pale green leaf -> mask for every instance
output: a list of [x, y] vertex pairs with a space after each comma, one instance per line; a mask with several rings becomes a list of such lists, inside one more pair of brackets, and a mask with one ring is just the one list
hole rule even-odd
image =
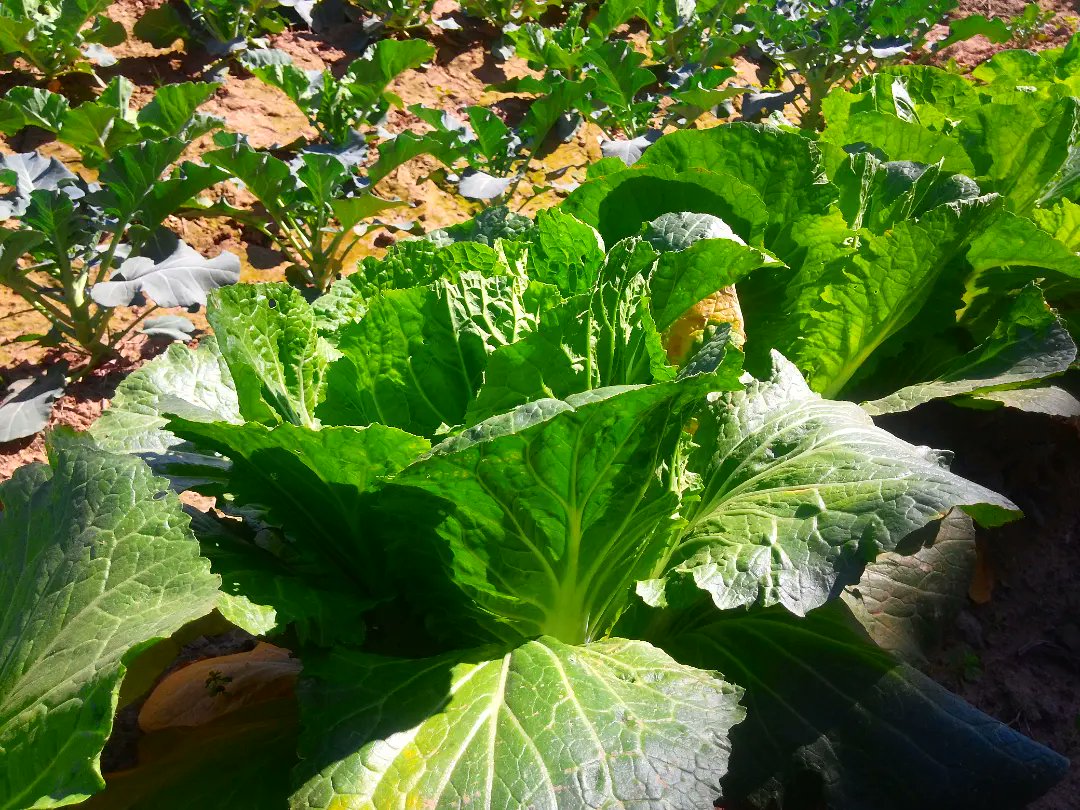
[[701, 445], [689, 467], [701, 477], [701, 490], [691, 508], [685, 511], [689, 524], [683, 529], [662, 581], [643, 583], [638, 590], [650, 603], [681, 603], [698, 588], [708, 592], [718, 608], [780, 604], [800, 616], [826, 602], [843, 586], [857, 582], [864, 566], [881, 552], [894, 550], [910, 533], [959, 506], [986, 526], [1015, 520], [1019, 512], [1007, 499], [947, 471], [941, 453], [911, 445], [874, 426], [869, 416], [855, 404], [827, 401], [812, 393], [795, 367], [776, 354], [774, 375], [764, 382], [751, 382], [746, 391], [721, 395], [700, 416], [695, 440]]
[[574, 647], [545, 636], [502, 655], [485, 650], [421, 660], [388, 659], [342, 650], [305, 662], [305, 673], [313, 678], [303, 699], [301, 751], [309, 777], [291, 799], [292, 810], [321, 810], [339, 807], [403, 810], [414, 807], [543, 808], [621, 807], [648, 810], [705, 808], [717, 797], [729, 756], [728, 731], [744, 717], [738, 702], [742, 691], [710, 672], [685, 667], [645, 642], [614, 639]]

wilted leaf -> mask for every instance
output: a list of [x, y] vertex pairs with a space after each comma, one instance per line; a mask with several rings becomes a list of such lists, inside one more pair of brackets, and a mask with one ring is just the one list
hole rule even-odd
[[139, 711], [139, 727], [147, 733], [175, 727], [205, 725], [247, 706], [292, 695], [301, 667], [300, 660], [292, 657], [288, 650], [266, 643], [259, 643], [252, 651], [198, 660], [169, 674], [156, 686]]

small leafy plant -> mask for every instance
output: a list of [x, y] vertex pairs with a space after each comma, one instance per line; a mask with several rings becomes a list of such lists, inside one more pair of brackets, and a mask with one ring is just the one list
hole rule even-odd
[[261, 79], [283, 91], [304, 112], [319, 135], [318, 141], [291, 143], [287, 148], [301, 150], [288, 162], [267, 151], [254, 150], [241, 136], [222, 134], [215, 139], [220, 149], [205, 153], [204, 160], [228, 173], [256, 198], [262, 209], [253, 213], [224, 203], [192, 212], [222, 213], [247, 223], [272, 241], [291, 262], [287, 275], [296, 284], [324, 292], [345, 271], [347, 257], [367, 229], [363, 221], [388, 208], [406, 204], [379, 198], [369, 190], [373, 182], [358, 173], [375, 125], [399, 99], [386, 88], [401, 72], [424, 63], [435, 52], [427, 42], [386, 40], [376, 44], [368, 54], [352, 62], [340, 79], [328, 71], [303, 71], [279, 51], [253, 51], [244, 58], [244, 64]]
[[[656, 8], [653, 13], [613, 0], [608, 0], [588, 25], [583, 24], [584, 5], [572, 5], [562, 26], [549, 28], [530, 22], [507, 34], [517, 52], [535, 70], [545, 72], [541, 79], [526, 78], [506, 83], [497, 89], [535, 93], [548, 104], [563, 106], [561, 112], [593, 122], [603, 130], [607, 139], [602, 145], [603, 155], [632, 163], [671, 124], [687, 125], [741, 91], [721, 85], [736, 74], [728, 67], [713, 67], [736, 50], [721, 37], [702, 36], [710, 47], [688, 53], [678, 50], [669, 58], [662, 53], [651, 63], [626, 40], [610, 38], [616, 26], [636, 15], [642, 15], [660, 27], [667, 18]], [[724, 5], [720, 3], [706, 29], [714, 34]]]
[[238, 180], [259, 203], [262, 211], [251, 211], [223, 203], [190, 210], [189, 214], [207, 211], [226, 215], [243, 222], [258, 231], [279, 248], [291, 263], [286, 275], [296, 285], [324, 291], [344, 272], [346, 258], [366, 231], [361, 222], [383, 210], [405, 204], [398, 201], [383, 200], [372, 193], [368, 182], [336, 154], [305, 152], [287, 163], [265, 151], [255, 150], [239, 136], [223, 133], [215, 139], [222, 148], [204, 153], [203, 160], [221, 170], [221, 176]]
[[678, 4], [656, 0], [639, 3], [628, 0], [605, 0], [589, 27], [599, 37], [608, 38], [619, 25], [636, 18], [648, 25], [651, 56], [656, 62], [665, 65], [670, 72], [687, 67], [706, 69], [718, 63], [720, 59], [733, 55], [738, 49], [738, 42], [732, 38], [736, 13], [742, 4], [731, 0], [691, 0]]
[[353, 0], [354, 4], [364, 11], [372, 15], [382, 26], [391, 31], [408, 31], [419, 27], [424, 24], [431, 12], [434, 5], [434, 0]]
[[101, 14], [111, 4], [106, 0], [9, 0], [0, 5], [0, 64], [10, 70], [16, 59], [22, 59], [45, 81], [50, 82], [70, 72], [93, 73], [92, 62], [106, 67], [116, 61], [106, 48], [121, 44], [127, 37], [122, 25]]
[[158, 88], [150, 102], [137, 111], [131, 108], [133, 85], [125, 77], [115, 77], [96, 99], [72, 107], [65, 97], [44, 89], [23, 86], [12, 88], [0, 103], [0, 131], [10, 136], [31, 125], [57, 136], [58, 140], [75, 148], [85, 166], [94, 167], [114, 156], [118, 149], [145, 141], [178, 137], [189, 142], [221, 125], [220, 119], [197, 112], [197, 108], [211, 97], [219, 85], [207, 83], [178, 83]]
[[469, 16], [492, 24], [502, 30], [505, 26], [518, 24], [525, 20], [538, 18], [549, 8], [559, 4], [561, 0], [464, 0], [461, 5], [462, 11]]
[[311, 24], [311, 12], [315, 3], [302, 0], [241, 0], [235, 3], [224, 0], [184, 0], [183, 12], [169, 2], [146, 11], [135, 25], [133, 34], [156, 47], [169, 47], [177, 40], [201, 39], [211, 54], [221, 57], [243, 52], [250, 47], [265, 46], [260, 36], [265, 33], [279, 33], [287, 27], [288, 21], [280, 11], [285, 8], [293, 9], [306, 23]]
[[[512, 197], [525, 177], [534, 160], [562, 136], [569, 137], [577, 127], [571, 123], [573, 112], [582, 106], [592, 85], [592, 79], [575, 81], [555, 74], [540, 80], [528, 78], [508, 85], [519, 91], [538, 94], [517, 126], [510, 126], [492, 110], [477, 106], [467, 107], [465, 122], [447, 113], [414, 105], [408, 109], [433, 129], [425, 134], [406, 132], [380, 144], [379, 157], [370, 170], [371, 179], [376, 182], [402, 163], [422, 154], [431, 154], [454, 173], [448, 177], [462, 196], [497, 204]], [[533, 186], [533, 194], [544, 193], [550, 186], [540, 183]]]
[[[165, 219], [201, 191], [225, 176], [209, 166], [185, 162], [173, 167], [187, 143], [178, 137], [120, 147], [112, 158], [100, 166], [99, 183], [87, 181], [69, 171], [58, 161], [33, 152], [0, 157], [0, 181], [13, 189], [0, 199], [0, 219], [15, 220], [14, 227], [0, 227], [0, 283], [15, 292], [50, 323], [48, 334], [22, 336], [52, 345], [64, 345], [79, 349], [86, 359], [85, 372], [112, 353], [119, 342], [159, 307], [195, 307], [205, 304], [208, 290], [239, 280], [239, 261], [229, 253], [208, 261], [162, 226]], [[113, 317], [118, 307], [146, 304], [149, 298], [154, 304], [120, 328]], [[16, 414], [15, 408], [5, 410], [8, 418]]]
[[401, 99], [388, 90], [389, 85], [404, 71], [421, 66], [434, 55], [434, 48], [428, 43], [418, 40], [384, 40], [375, 44], [365, 55], [351, 63], [340, 78], [329, 71], [306, 71], [294, 66], [288, 56], [279, 51], [267, 50], [254, 52], [245, 57], [245, 64], [251, 72], [268, 84], [281, 90], [307, 117], [322, 141], [344, 153], [355, 152], [350, 160], [357, 163], [363, 156], [362, 146], [369, 130], [382, 120], [391, 106], [402, 106]]

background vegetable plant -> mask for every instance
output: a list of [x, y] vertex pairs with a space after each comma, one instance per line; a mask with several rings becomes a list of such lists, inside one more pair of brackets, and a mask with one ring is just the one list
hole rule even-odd
[[821, 123], [821, 104], [832, 87], [857, 79], [864, 73], [895, 61], [922, 45], [929, 29], [957, 6], [955, 0], [903, 0], [896, 2], [869, 0], [842, 2], [835, 0], [778, 0], [774, 2], [751, 2], [745, 10], [746, 19], [757, 37], [757, 46], [796, 87], [805, 103], [802, 125], [816, 129]]
[[287, 276], [298, 285], [325, 291], [345, 269], [346, 257], [366, 231], [361, 221], [381, 211], [404, 203], [380, 199], [370, 191], [369, 183], [357, 173], [354, 165], [345, 163], [335, 154], [306, 151], [287, 163], [267, 152], [253, 149], [242, 139], [230, 133], [217, 139], [221, 148], [205, 153], [204, 160], [241, 183], [258, 201], [264, 213], [252, 213], [223, 202], [208, 209], [243, 221], [266, 236], [292, 262]]
[[406, 70], [420, 66], [433, 56], [434, 50], [430, 44], [417, 40], [396, 41], [382, 40], [371, 47], [365, 55], [353, 61], [340, 78], [329, 71], [305, 71], [293, 65], [286, 55], [279, 51], [263, 50], [248, 55], [244, 63], [259, 78], [282, 91], [304, 113], [323, 141], [342, 150], [371, 134], [368, 130], [380, 122], [392, 105], [402, 106], [401, 100], [387, 89], [392, 81]]
[[[224, 588], [217, 608], [255, 633], [285, 634], [304, 664], [297, 757], [276, 748], [275, 770], [294, 766], [290, 804], [328, 806], [334, 801], [445, 802], [448, 790], [512, 808], [569, 795], [578, 803], [603, 797], [691, 809], [716, 798], [720, 780], [750, 794], [791, 772], [794, 750], [765, 732], [772, 716], [814, 705], [804, 677], [783, 662], [798, 648], [800, 665], [816, 673], [845, 672], [854, 695], [886, 685], [882, 700], [862, 705], [910, 731], [915, 706], [928, 699], [950, 707], [934, 716], [947, 724], [917, 739], [931, 753], [947, 738], [974, 758], [961, 773], [994, 772], [996, 796], [1022, 801], [1061, 771], [1056, 757], [979, 715], [875, 649], [835, 597], [881, 549], [914, 550], [900, 541], [957, 505], [989, 525], [1016, 517], [1010, 502], [946, 471], [939, 454], [906, 444], [877, 428], [858, 406], [818, 398], [779, 354], [765, 379], [740, 378], [740, 354], [720, 324], [688, 363], [672, 365], [663, 336], [690, 303], [727, 286], [733, 267], [772, 265], [766, 254], [721, 233], [713, 218], [675, 213], [648, 224], [609, 248], [589, 226], [555, 210], [524, 231], [493, 242], [403, 243], [377, 272], [340, 281], [330, 296], [311, 305], [286, 285], [235, 287], [216, 293], [210, 317], [217, 337], [194, 350], [178, 347], [132, 376], [92, 435], [107, 451], [144, 453], [179, 485], [214, 494], [240, 521], [201, 514], [192, 525]], [[816, 745], [888, 746], [888, 739], [867, 739], [841, 706], [811, 721]], [[840, 792], [871, 791], [877, 773], [857, 774], [829, 755], [820, 762]], [[149, 803], [205, 767], [199, 758], [156, 780], [135, 774]], [[258, 776], [248, 789], [268, 800], [281, 783]], [[419, 779], [403, 780], [400, 768], [419, 755], [426, 765]], [[945, 791], [963, 807], [968, 783]], [[749, 752], [770, 744], [768, 763]], [[588, 754], [565, 759], [567, 746]], [[744, 650], [737, 663], [722, 650]]]
[[356, 0], [355, 5], [374, 16], [382, 26], [391, 31], [406, 31], [417, 28], [426, 22], [434, 5], [433, 0]]
[[291, 10], [300, 19], [310, 25], [315, 2], [303, 0], [241, 0], [235, 3], [223, 0], [185, 0], [182, 6], [166, 3], [146, 11], [135, 24], [134, 35], [156, 47], [169, 47], [177, 40], [201, 39], [208, 52], [223, 59], [253, 47], [266, 46], [261, 34], [281, 33], [291, 21], [282, 13], [286, 9]]
[[434, 52], [429, 44], [417, 41], [398, 42], [386, 40], [376, 44], [368, 54], [352, 62], [340, 79], [328, 71], [306, 73], [283, 58], [279, 51], [256, 51], [245, 57], [245, 64], [264, 81], [282, 90], [307, 116], [320, 135], [318, 142], [289, 145], [300, 152], [287, 163], [267, 150], [255, 150], [236, 134], [222, 133], [216, 139], [219, 149], [205, 153], [203, 159], [230, 175], [257, 199], [263, 210], [254, 214], [224, 203], [193, 210], [192, 214], [222, 213], [242, 220], [271, 240], [291, 262], [288, 277], [297, 284], [324, 291], [346, 270], [345, 260], [367, 229], [363, 221], [388, 208], [406, 204], [376, 197], [369, 188], [381, 175], [368, 179], [357, 171], [365, 158], [374, 126], [398, 98], [386, 88], [403, 70], [423, 64]]
[[[162, 226], [165, 219], [189, 199], [225, 176], [209, 166], [185, 162], [175, 165], [186, 144], [184, 138], [174, 137], [121, 147], [100, 168], [98, 185], [69, 172], [58, 160], [31, 153], [0, 157], [0, 179], [13, 187], [0, 203], [5, 218], [14, 218], [14, 226], [0, 228], [0, 281], [45, 318], [50, 327], [49, 333], [25, 336], [49, 345], [74, 348], [86, 359], [79, 374], [87, 372], [111, 355], [121, 340], [161, 307], [198, 307], [205, 303], [208, 290], [239, 280], [239, 259], [226, 252], [209, 261]], [[8, 440], [35, 433], [47, 422], [50, 398], [33, 402], [30, 420], [19, 404], [5, 403], [0, 424]], [[120, 327], [114, 320], [115, 308], [147, 304], [139, 316]], [[48, 375], [52, 399], [65, 382]]]
[[[699, 132], [675, 133], [660, 140], [632, 167], [594, 178], [570, 195], [563, 208], [598, 228], [605, 239], [620, 238], [643, 219], [686, 207], [722, 218], [746, 243], [770, 250], [780, 261], [771, 269], [734, 279], [746, 325], [748, 359], [751, 367], [767, 367], [769, 350], [777, 347], [803, 370], [813, 388], [827, 395], [869, 400], [872, 410], [904, 410], [936, 396], [985, 397], [996, 402], [1001, 390], [1031, 386], [1070, 369], [1077, 352], [1065, 318], [1047, 308], [1043, 296], [1062, 288], [1046, 281], [1042, 267], [1050, 263], [1018, 247], [1035, 239], [1068, 265], [1075, 257], [1062, 245], [1055, 248], [1033, 223], [1009, 213], [1009, 196], [984, 194], [972, 178], [948, 172], [938, 153], [900, 154], [901, 161], [883, 162], [871, 154], [850, 155], [830, 148], [827, 129], [823, 144], [793, 133], [756, 125], [734, 124]], [[1055, 295], [1050, 300], [1065, 304], [1069, 299]], [[903, 354], [903, 365], [888, 361]]]
[[127, 38], [123, 27], [103, 14], [110, 4], [107, 0], [10, 0], [0, 7], [0, 58], [7, 69], [11, 69], [16, 59], [23, 59], [43, 81], [52, 81], [65, 74], [73, 72], [93, 73], [92, 63], [107, 66], [116, 61], [105, 47], [119, 45]]
[[168, 215], [222, 175], [209, 167], [186, 163], [171, 169], [184, 147], [183, 139], [172, 138], [125, 147], [101, 167], [100, 178], [105, 185], [90, 184], [65, 169], [56, 161], [33, 153], [3, 157], [3, 171], [15, 187], [5, 205], [19, 218], [17, 228], [3, 230], [3, 281], [49, 319], [58, 339], [84, 350], [92, 365], [108, 353], [122, 334], [109, 332], [111, 309], [151, 296], [159, 306], [189, 306], [205, 303], [206, 290], [238, 279], [239, 265], [228, 253], [209, 263], [160, 226]]
[[61, 142], [75, 148], [84, 166], [95, 167], [115, 154], [118, 149], [151, 140], [178, 137], [190, 142], [222, 125], [220, 119], [198, 112], [197, 108], [208, 100], [220, 85], [196, 82], [167, 85], [157, 89], [152, 99], [137, 111], [132, 106], [133, 85], [125, 77], [115, 77], [96, 99], [72, 106], [65, 96], [41, 88], [14, 87], [0, 103], [0, 131], [11, 136], [28, 127], [35, 127], [52, 134]]

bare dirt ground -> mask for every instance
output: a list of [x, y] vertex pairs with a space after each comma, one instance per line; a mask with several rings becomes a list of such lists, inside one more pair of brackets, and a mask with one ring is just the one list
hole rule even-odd
[[[974, 413], [935, 403], [883, 425], [911, 441], [957, 450], [956, 471], [1002, 492], [1024, 507], [1027, 519], [982, 536], [994, 593], [986, 604], [971, 604], [935, 659], [931, 674], [975, 705], [1067, 756], [1080, 757], [1080, 587], [1075, 574], [1080, 568], [1080, 434], [1077, 426], [1017, 412]], [[486, 41], [449, 36], [432, 27], [430, 35], [438, 53], [430, 68], [407, 72], [392, 88], [405, 100], [457, 113], [470, 104], [496, 101], [486, 86], [528, 72], [519, 59], [498, 66], [488, 57]], [[310, 133], [306, 120], [283, 95], [254, 78], [232, 74], [203, 110], [223, 118], [228, 129], [245, 133], [256, 147], [282, 144]], [[76, 384], [55, 405], [51, 424], [85, 428], [96, 419], [125, 375], [164, 349], [165, 344], [137, 334], [123, 342], [119, 356]], [[282, 256], [259, 238], [224, 220], [174, 221], [169, 222], [193, 247], [210, 257], [225, 249], [241, 258], [245, 282], [282, 279]], [[146, 103], [157, 85], [197, 78], [210, 61], [204, 52], [154, 48], [133, 38], [116, 50], [121, 61], [102, 76], [122, 73], [136, 84], [136, 104]], [[44, 331], [46, 324], [19, 300], [0, 287], [0, 388], [59, 359], [75, 362], [75, 356], [11, 339], [24, 333]], [[401, 221], [416, 220], [427, 230], [461, 221], [474, 212], [426, 178], [436, 166], [421, 159], [406, 165], [379, 186], [380, 194], [414, 201], [414, 207], [399, 210]], [[359, 29], [344, 25], [327, 37], [294, 30], [270, 37], [270, 45], [286, 51], [301, 67], [340, 70], [354, 57], [349, 51]], [[547, 159], [538, 172], [567, 169], [568, 178], [582, 175], [584, 163], [600, 156], [595, 133], [586, 130]], [[1060, 47], [1076, 29], [1080, 0], [1040, 0], [1041, 7], [1056, 12], [1053, 23], [1031, 47]], [[0, 481], [22, 464], [44, 459], [44, 440], [39, 436], [0, 446]], [[1080, 806], [1080, 767], [1075, 767], [1056, 789], [1031, 807], [1035, 810], [1074, 810]], [[1005, 46], [978, 37], [945, 50], [940, 59], [971, 68]], [[1010, 16], [1022, 12], [1026, 0], [961, 0], [959, 13]], [[118, 0], [108, 12], [129, 30], [142, 13], [163, 0]], [[57, 144], [35, 142], [24, 137], [0, 142], [0, 151], [42, 150], [71, 161], [74, 154]], [[393, 132], [419, 127], [414, 115], [393, 111], [386, 126]], [[389, 240], [366, 240], [357, 256], [382, 250]], [[534, 200], [526, 211], [556, 203], [556, 194]], [[438, 0], [436, 15], [440, 17], [456, 7], [448, 0]], [[942, 39], [946, 29], [940, 26], [930, 39]], [[0, 76], [0, 92], [8, 86]]]
[[880, 419], [881, 426], [912, 442], [955, 451], [954, 471], [1006, 495], [1024, 511], [1024, 519], [992, 531], [980, 531], [979, 540], [986, 560], [981, 587], [991, 593], [983, 605], [972, 602], [946, 636], [929, 674], [982, 710], [1073, 760], [1073, 767], [1052, 792], [1030, 806], [1031, 810], [1074, 810], [1080, 806], [1080, 592], [1077, 574], [1080, 560], [1080, 420], [1068, 422], [1007, 409], [991, 412], [970, 411], [945, 403], [931, 403], [907, 414]]

